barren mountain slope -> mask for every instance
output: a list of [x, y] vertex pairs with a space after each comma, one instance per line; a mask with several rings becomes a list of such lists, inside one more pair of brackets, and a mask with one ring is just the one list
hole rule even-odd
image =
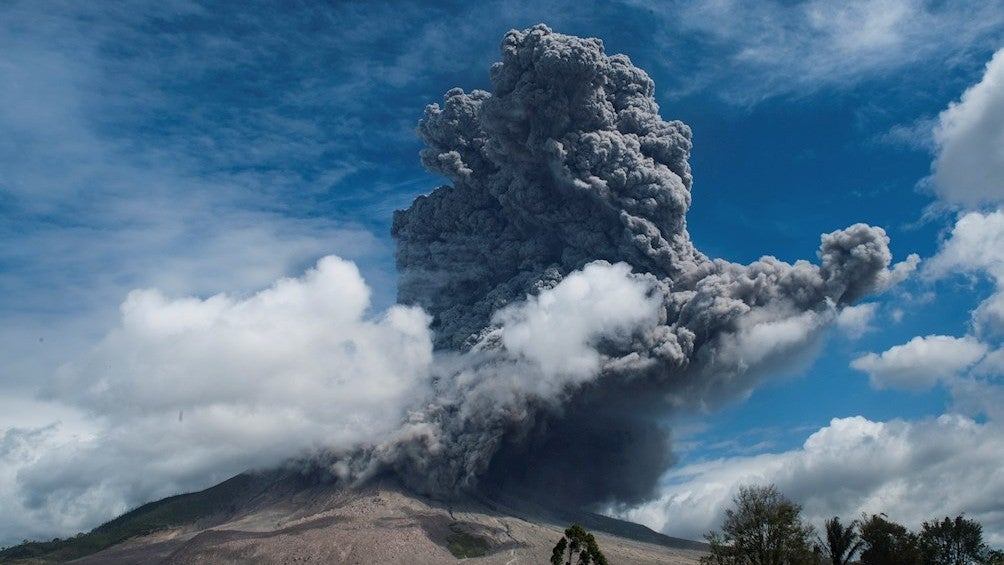
[[[454, 563], [464, 557], [475, 563], [512, 565], [547, 563], [553, 546], [572, 519], [596, 533], [599, 545], [611, 564], [697, 564], [703, 544], [663, 536], [641, 526], [586, 513], [572, 514], [549, 511], [509, 498], [503, 503], [472, 496], [449, 504], [407, 494], [393, 479], [381, 480], [361, 489], [345, 489], [322, 483], [305, 485], [288, 477], [281, 480], [252, 480], [216, 512], [183, 524], [133, 538], [72, 562], [84, 564], [150, 563], [276, 563], [415, 564]], [[187, 505], [200, 500], [193, 498], [183, 500]]]

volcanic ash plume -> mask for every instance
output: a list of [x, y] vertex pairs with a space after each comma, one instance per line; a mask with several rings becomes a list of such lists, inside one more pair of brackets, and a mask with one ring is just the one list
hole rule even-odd
[[624, 55], [606, 56], [601, 41], [561, 35], [542, 25], [506, 34], [501, 46], [502, 60], [491, 67], [492, 92], [449, 90], [442, 105], [429, 105], [417, 129], [428, 147], [421, 152], [422, 164], [452, 181], [394, 215], [393, 234], [398, 243], [399, 300], [431, 313], [438, 355], [432, 391], [393, 440], [339, 461], [335, 468], [349, 474], [390, 466], [414, 487], [434, 494], [467, 486], [555, 493], [568, 503], [631, 502], [650, 496], [660, 474], [672, 463], [668, 431], [656, 421], [673, 409], [709, 406], [747, 393], [758, 380], [807, 348], [841, 308], [884, 286], [892, 277], [888, 239], [882, 229], [860, 224], [822, 236], [818, 266], [802, 260], [790, 265], [769, 256], [747, 266], [709, 259], [694, 248], [687, 231], [686, 213], [691, 203], [690, 130], [685, 124], [660, 118], [652, 80]]

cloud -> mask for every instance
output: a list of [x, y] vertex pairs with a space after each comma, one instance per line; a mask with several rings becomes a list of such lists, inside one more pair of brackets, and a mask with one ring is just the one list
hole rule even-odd
[[[994, 339], [1001, 329], [1000, 299], [1004, 278], [1004, 216], [1000, 210], [967, 213], [958, 217], [950, 235], [921, 271], [928, 281], [963, 273], [990, 277], [998, 289], [973, 311], [973, 334], [960, 337], [941, 335], [918, 336], [881, 353], [868, 353], [851, 362], [854, 368], [868, 373], [873, 387], [926, 389], [941, 381], [952, 396], [951, 412], [936, 418], [879, 422], [860, 417], [838, 418], [809, 437], [800, 448], [784, 452], [696, 461], [670, 470], [663, 477], [660, 497], [652, 502], [620, 510], [622, 516], [675, 535], [697, 537], [718, 526], [740, 483], [771, 483], [804, 506], [805, 514], [819, 526], [831, 515], [851, 519], [863, 512], [881, 512], [916, 529], [923, 520], [963, 512], [982, 523], [991, 543], [1004, 545], [1004, 525], [998, 501], [1004, 498], [1004, 476], [999, 473], [1004, 434], [1001, 426], [1004, 389], [998, 381], [1004, 370], [1001, 345]], [[808, 90], [837, 83], [854, 84], [889, 69], [912, 65], [940, 49], [959, 55], [989, 39], [988, 31], [999, 27], [1003, 13], [994, 2], [952, 7], [911, 1], [828, 3], [804, 2], [783, 10], [778, 2], [745, 7], [732, 2], [695, 3], [683, 21], [698, 21], [711, 37], [739, 45], [722, 68], [743, 60], [763, 83], [738, 96], [740, 102], [754, 102], [763, 97]], [[1000, 203], [1001, 171], [999, 93], [1003, 56], [997, 52], [983, 79], [940, 116], [935, 135], [938, 152], [932, 171], [937, 194], [951, 205], [969, 207]], [[873, 313], [865, 305], [846, 309], [837, 316], [837, 323], [852, 332], [865, 327]], [[903, 266], [899, 279], [917, 267], [917, 258]]]
[[867, 303], [846, 308], [841, 311], [837, 317], [836, 322], [838, 328], [851, 338], [856, 339], [873, 330], [871, 323], [879, 306], [878, 303]]
[[[315, 430], [305, 434], [315, 439], [324, 438], [337, 445], [348, 445], [387, 430], [379, 422], [387, 417], [393, 426], [401, 405], [427, 373], [432, 354], [426, 316], [418, 309], [394, 306], [376, 323], [365, 320], [371, 295], [354, 264], [328, 255], [300, 279], [284, 279], [244, 300], [221, 294], [205, 299], [191, 298], [169, 299], [156, 289], [132, 291], [122, 305], [122, 327], [110, 334], [83, 360], [66, 366], [50, 394], [107, 416], [128, 416], [149, 413], [174, 413], [185, 410], [197, 431], [201, 410], [220, 410], [254, 417], [259, 410], [268, 415], [284, 413], [293, 421], [314, 422]], [[351, 427], [325, 428], [326, 412], [341, 414], [345, 422], [357, 422]]]
[[947, 202], [970, 208], [984, 204], [1004, 204], [1004, 154], [1000, 149], [1004, 144], [1004, 50], [999, 50], [986, 65], [986, 72], [980, 81], [966, 90], [959, 101], [952, 104], [940, 114], [938, 123], [934, 130], [937, 154], [932, 166], [933, 172], [931, 179], [937, 196]]
[[[861, 417], [837, 418], [808, 438], [800, 448], [785, 452], [699, 461], [668, 472], [663, 480], [663, 492], [658, 500], [625, 511], [625, 515], [670, 532], [697, 535], [717, 526], [738, 483], [772, 483], [804, 506], [805, 514], [819, 526], [825, 518], [836, 515], [850, 519], [864, 512], [883, 512], [915, 529], [923, 520], [963, 512], [982, 523], [991, 543], [1004, 544], [1004, 524], [997, 501], [1004, 499], [1004, 479], [999, 472], [1004, 433], [1001, 427], [1004, 389], [997, 380], [1004, 372], [999, 336], [1002, 328], [1004, 263], [1004, 211], [970, 211], [959, 216], [939, 250], [921, 269], [928, 282], [962, 274], [988, 277], [996, 286], [994, 293], [973, 309], [971, 336], [920, 335], [880, 353], [867, 353], [850, 362], [853, 368], [868, 373], [872, 387], [923, 390], [942, 382], [952, 397], [950, 412], [937, 418], [876, 422]], [[932, 178], [938, 196], [951, 206], [971, 207], [999, 204], [1004, 170], [998, 148], [1004, 110], [999, 85], [1004, 75], [1004, 57], [999, 51], [988, 65], [984, 78], [941, 114], [934, 133], [937, 149]], [[866, 327], [874, 311], [861, 306], [846, 309], [838, 315], [838, 325], [853, 332]], [[916, 17], [893, 11], [885, 22], [927, 17], [926, 6]], [[875, 36], [894, 40], [890, 46], [902, 45], [894, 33]], [[915, 256], [901, 274], [914, 270], [918, 263]], [[894, 320], [902, 317], [902, 310], [893, 310]], [[901, 8], [909, 2], [893, 2]]]
[[[513, 487], [583, 505], [612, 499], [637, 500], [649, 495], [670, 458], [668, 438], [653, 416], [673, 410], [706, 408], [747, 394], [760, 381], [805, 359], [836, 312], [904, 277], [916, 265], [916, 257], [890, 270], [889, 238], [882, 228], [859, 224], [821, 235], [817, 266], [804, 260], [789, 264], [768, 255], [747, 266], [708, 258], [694, 247], [685, 223], [691, 201], [690, 128], [660, 116], [651, 78], [623, 55], [607, 55], [600, 40], [563, 35], [539, 25], [505, 35], [500, 48], [502, 60], [491, 67], [492, 91], [449, 89], [441, 104], [428, 105], [419, 126], [422, 164], [451, 181], [395, 213], [392, 232], [398, 244], [399, 302], [420, 305], [432, 315], [437, 347], [501, 356], [499, 375], [452, 376], [441, 380], [458, 385], [419, 421], [439, 444], [459, 446], [439, 453], [403, 444], [382, 449], [405, 482], [425, 493], [470, 484], [485, 475], [489, 486]], [[546, 377], [564, 362], [558, 352], [567, 352], [579, 368], [601, 367], [585, 387], [568, 389], [556, 410], [547, 399], [475, 403], [479, 411], [452, 406], [471, 406], [471, 391], [512, 380], [504, 370], [509, 355], [536, 360]], [[620, 310], [587, 289], [608, 275], [611, 298], [633, 288], [650, 288], [644, 301], [633, 291]], [[504, 331], [502, 341], [492, 341], [499, 325], [514, 321], [496, 312], [528, 299], [536, 313]], [[564, 477], [577, 474], [584, 458], [590, 460], [590, 475], [571, 485]], [[539, 322], [553, 323], [567, 315], [576, 322], [544, 330]], [[572, 297], [583, 293], [591, 304], [576, 311]], [[593, 324], [604, 330], [604, 339], [589, 344]], [[615, 264], [598, 271], [597, 262]], [[450, 414], [466, 413], [458, 422]]]
[[[2, 252], [28, 276], [3, 279], [11, 286], [61, 273], [83, 284], [62, 284], [46, 297], [99, 302], [123, 289], [140, 287], [124, 302], [119, 326], [45, 388], [51, 398], [74, 404], [94, 419], [94, 437], [28, 457], [13, 477], [24, 496], [16, 502], [33, 512], [59, 512], [80, 524], [132, 504], [318, 446], [337, 475], [355, 479], [382, 466], [437, 494], [480, 480], [526, 480], [541, 493], [560, 484], [576, 502], [647, 497], [671, 458], [666, 430], [652, 416], [680, 406], [711, 406], [741, 396], [774, 371], [805, 355], [837, 312], [903, 275], [908, 267], [889, 270], [888, 238], [882, 229], [859, 224], [821, 236], [820, 265], [764, 257], [748, 266], [708, 259], [691, 245], [684, 218], [690, 204], [689, 127], [659, 116], [651, 79], [624, 56], [606, 56], [599, 41], [553, 34], [543, 26], [505, 36], [502, 62], [492, 68], [493, 92], [450, 90], [442, 107], [430, 106], [420, 127], [423, 164], [452, 181], [394, 217], [403, 302], [428, 308], [432, 324], [418, 308], [395, 306], [376, 319], [366, 313], [369, 295], [355, 266], [325, 258], [308, 274], [253, 293], [264, 281], [291, 273], [333, 245], [365, 252], [373, 237], [324, 217], [365, 217], [366, 205], [346, 205], [338, 190], [383, 161], [410, 126], [380, 128], [363, 119], [374, 106], [395, 108], [385, 126], [414, 109], [388, 103], [438, 58], [455, 65], [452, 29], [435, 27], [420, 35], [418, 57], [407, 57], [410, 41], [396, 43], [389, 58], [349, 61], [320, 76], [296, 74], [317, 64], [299, 37], [275, 31], [270, 15], [239, 21], [253, 49], [229, 36], [186, 24], [151, 33], [145, 10], [123, 10], [93, 18], [113, 23], [88, 40], [75, 17], [47, 20], [47, 37], [30, 43], [13, 76], [35, 79], [33, 93], [70, 76], [66, 99], [54, 100], [52, 116], [73, 116], [57, 134], [35, 140], [31, 125], [52, 126], [45, 111], [2, 116], [45, 153], [25, 165], [13, 150], [2, 155], [27, 182], [8, 191], [25, 223], [9, 229], [20, 237]], [[305, 22], [339, 28], [325, 40], [386, 53], [373, 26], [400, 25], [346, 9], [347, 13], [299, 13], [283, 30]], [[187, 14], [157, 12], [154, 23], [204, 17], [198, 8]], [[48, 244], [42, 260], [22, 254], [31, 238]], [[596, 471], [570, 485], [567, 472], [587, 463]], [[431, 358], [431, 343], [464, 351]], [[46, 433], [30, 432], [26, 441], [49, 447]], [[104, 262], [73, 260], [97, 247]], [[51, 61], [41, 76], [27, 72], [35, 60]], [[39, 220], [58, 226], [54, 231], [26, 229]], [[88, 73], [72, 74], [78, 49]], [[246, 81], [225, 79], [244, 65]], [[578, 359], [574, 367], [561, 364], [563, 353]], [[43, 164], [67, 165], [50, 176]], [[367, 178], [375, 186], [409, 186]], [[97, 307], [80, 302], [83, 317]], [[37, 195], [50, 182], [60, 190]], [[68, 286], [77, 297], [58, 296]]]
[[919, 118], [908, 124], [897, 124], [892, 126], [886, 131], [872, 138], [875, 142], [893, 147], [905, 148], [919, 151], [934, 152], [936, 148], [934, 137], [934, 130], [937, 123], [937, 118], [926, 117], [928, 118]]
[[923, 520], [965, 512], [968, 517], [981, 521], [991, 543], [1004, 544], [1004, 521], [995, 502], [1004, 497], [1004, 477], [1000, 472], [999, 454], [1004, 450], [1004, 434], [997, 422], [979, 423], [963, 416], [945, 416], [930, 420], [875, 422], [859, 416], [835, 419], [809, 437], [800, 448], [780, 453], [719, 459], [692, 463], [670, 470], [663, 479], [662, 493], [656, 500], [621, 512], [622, 516], [671, 534], [697, 539], [707, 531], [717, 528], [738, 484], [776, 484], [780, 491], [804, 506], [804, 515], [820, 528], [825, 519], [836, 515], [849, 520], [863, 513], [887, 512], [891, 519], [917, 529]]
[[[219, 90], [194, 92], [180, 86], [214, 64], [265, 63], [231, 40], [199, 36], [221, 55], [210, 63], [187, 50], [164, 48], [176, 40], [191, 50], [199, 47], [169, 33], [150, 33], [151, 26], [181, 18], [208, 16], [197, 5], [174, 3], [163, 7], [141, 2], [104, 6], [67, 3], [58, 10], [40, 9], [32, 2], [9, 2], [0, 7], [0, 48], [6, 55], [0, 70], [0, 129], [7, 133], [0, 142], [0, 193], [4, 221], [0, 223], [0, 316], [7, 322], [0, 331], [0, 369], [9, 393], [24, 393], [47, 381], [57, 365], [84, 353], [116, 321], [116, 306], [130, 289], [154, 286], [168, 293], [205, 296], [223, 290], [245, 294], [305, 268], [324, 255], [332, 252], [359, 261], [383, 303], [389, 303], [393, 285], [386, 258], [377, 266], [371, 257], [387, 254], [388, 246], [350, 215], [304, 214], [298, 204], [317, 192], [313, 181], [337, 183], [344, 160], [319, 158], [315, 131], [301, 128], [305, 120], [283, 119], [283, 111], [251, 110], [252, 97], [228, 100], [226, 113], [207, 110], [221, 102]], [[323, 163], [308, 175], [277, 166], [274, 162], [298, 153]], [[206, 144], [209, 131], [228, 139]], [[285, 199], [278, 186], [288, 188], [296, 197]]]
[[699, 69], [698, 75], [689, 78], [684, 89], [716, 83], [726, 99], [746, 105], [776, 95], [802, 95], [824, 88], [843, 89], [933, 59], [955, 63], [993, 45], [1004, 19], [997, 1], [961, 4], [933, 3], [920, 0], [857, 0], [836, 3], [819, 0], [795, 2], [772, 1], [751, 3], [734, 0], [704, 0], [696, 2], [656, 2], [648, 0], [631, 0], [628, 4], [644, 8], [662, 17], [665, 24], [664, 45], [674, 45], [682, 31], [688, 39], [696, 35], [705, 45], [717, 47]]
[[989, 354], [974, 368], [974, 372], [978, 375], [993, 376], [1004, 376], [1004, 348], [995, 350]]
[[978, 335], [1000, 335], [1004, 334], [1004, 291], [999, 290], [990, 297], [982, 302], [973, 313], [974, 329]]
[[929, 278], [943, 278], [960, 273], [984, 274], [989, 276], [996, 285], [996, 290], [973, 311], [973, 323], [977, 335], [992, 335], [1004, 332], [1004, 209], [986, 213], [971, 212], [959, 217], [947, 240], [936, 255], [928, 262], [924, 274]]
[[925, 272], [929, 276], [945, 276], [958, 271], [972, 272], [983, 270], [995, 277], [1004, 279], [1004, 209], [986, 213], [974, 212], [967, 213], [958, 218], [948, 238], [935, 257], [928, 261]]
[[887, 275], [882, 282], [881, 290], [887, 290], [899, 284], [907, 279], [914, 274], [921, 262], [919, 255], [915, 253], [910, 253], [906, 259], [893, 265]]
[[923, 337], [915, 337], [905, 344], [895, 346], [880, 354], [869, 353], [852, 361], [851, 366], [856, 369], [868, 373], [871, 384], [876, 388], [896, 388], [922, 390], [934, 386], [937, 382], [949, 380], [982, 359], [988, 350], [988, 346], [970, 337], [959, 338], [941, 335], [930, 335]]
[[4, 507], [19, 508], [68, 535], [138, 503], [184, 490], [190, 490], [249, 468], [273, 465], [315, 449], [342, 449], [383, 440], [399, 427], [407, 411], [428, 395], [433, 343], [426, 314], [415, 307], [393, 306], [378, 316], [368, 311], [371, 294], [354, 264], [329, 255], [298, 279], [283, 279], [245, 299], [221, 294], [206, 298], [169, 298], [156, 289], [134, 290], [121, 306], [121, 323], [83, 358], [63, 367], [56, 382], [47, 387], [47, 395], [90, 416], [92, 433], [73, 442], [57, 441], [50, 428], [7, 432], [19, 458], [7, 461]]
[[654, 288], [644, 280], [631, 278], [629, 265], [621, 263], [610, 266], [604, 263], [593, 263], [567, 277], [555, 288], [530, 297], [527, 301], [504, 308], [493, 315], [493, 323], [502, 327], [501, 342], [510, 354], [525, 358], [539, 367], [544, 375], [564, 374], [594, 376], [601, 370], [602, 356], [594, 347], [600, 337], [606, 339], [627, 338], [640, 327], [654, 327], [658, 321], [658, 299], [653, 292]]
[[18, 510], [9, 512], [5, 518], [4, 526], [0, 533], [0, 546], [8, 546], [26, 539], [51, 539], [53, 532], [74, 533], [81, 529], [81, 525], [97, 523], [121, 509], [117, 505], [103, 506], [101, 501], [93, 499], [89, 505], [70, 507], [62, 505], [56, 508], [41, 508], [27, 501], [18, 477], [20, 471], [35, 464], [47, 454], [72, 449], [81, 441], [88, 441], [88, 437], [82, 433], [77, 437], [58, 437], [65, 434], [66, 427], [56, 422], [48, 425], [36, 427], [6, 427], [0, 435], [0, 498], [5, 508]]

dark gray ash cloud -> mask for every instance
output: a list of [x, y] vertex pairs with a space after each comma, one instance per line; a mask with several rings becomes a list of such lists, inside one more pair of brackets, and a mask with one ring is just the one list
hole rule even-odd
[[[685, 218], [691, 202], [691, 131], [684, 123], [661, 118], [652, 80], [624, 55], [606, 55], [601, 40], [561, 35], [540, 25], [506, 34], [501, 46], [502, 60], [491, 67], [492, 92], [449, 90], [442, 105], [430, 104], [417, 130], [428, 147], [420, 153], [423, 164], [451, 181], [394, 215], [393, 234], [398, 244], [399, 302], [423, 307], [430, 315], [439, 357], [432, 391], [394, 439], [337, 461], [338, 474], [360, 477], [390, 467], [417, 489], [437, 495], [472, 486], [554, 493], [571, 503], [636, 502], [651, 496], [659, 475], [673, 462], [668, 430], [657, 422], [670, 411], [711, 406], [747, 393], [760, 380], [806, 349], [841, 309], [895, 279], [885, 231], [861, 223], [823, 236], [816, 265], [802, 260], [790, 265], [768, 256], [746, 266], [708, 258], [692, 246]], [[619, 316], [617, 304], [600, 304], [611, 297], [629, 312]], [[569, 367], [553, 361], [566, 354]], [[519, 339], [532, 330], [535, 339]]]
[[282, 279], [253, 295], [171, 296], [171, 290], [137, 289], [122, 302], [120, 323], [87, 353], [60, 367], [46, 393], [82, 422], [77, 426], [25, 429], [0, 467], [0, 497], [21, 510], [11, 514], [12, 528], [32, 536], [70, 535], [147, 500], [200, 486], [246, 468], [267, 468], [298, 455], [316, 473], [358, 483], [381, 473], [395, 473], [417, 491], [444, 498], [466, 489], [533, 497], [569, 505], [645, 501], [674, 460], [666, 417], [684, 410], [706, 410], [749, 393], [758, 382], [808, 357], [823, 331], [845, 306], [907, 274], [916, 262], [890, 269], [886, 235], [880, 228], [858, 225], [823, 236], [817, 264], [763, 258], [748, 266], [710, 259], [694, 248], [687, 231], [686, 214], [691, 202], [690, 130], [660, 117], [651, 80], [624, 56], [607, 56], [598, 40], [559, 35], [542, 26], [506, 35], [490, 92], [450, 90], [442, 106], [431, 105], [419, 124], [424, 164], [450, 181], [396, 215], [393, 228], [399, 247], [400, 303], [379, 314], [370, 312], [370, 291], [353, 263], [327, 256], [297, 279]]

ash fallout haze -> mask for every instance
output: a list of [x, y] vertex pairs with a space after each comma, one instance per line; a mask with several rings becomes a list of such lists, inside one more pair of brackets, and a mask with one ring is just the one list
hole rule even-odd
[[1004, 10], [1000, 1], [943, 4], [906, 0], [827, 2], [632, 2], [603, 3], [331, 4], [169, 2], [105, 4], [10, 2], [0, 6], [0, 495], [0, 545], [75, 534], [152, 499], [209, 486], [243, 470], [302, 465], [350, 485], [390, 472], [418, 493], [444, 498], [463, 491], [514, 493], [628, 518], [676, 536], [695, 538], [716, 525], [739, 484], [775, 483], [814, 520], [878, 511], [912, 527], [932, 517], [963, 512], [982, 523], [989, 542], [1004, 546]]

